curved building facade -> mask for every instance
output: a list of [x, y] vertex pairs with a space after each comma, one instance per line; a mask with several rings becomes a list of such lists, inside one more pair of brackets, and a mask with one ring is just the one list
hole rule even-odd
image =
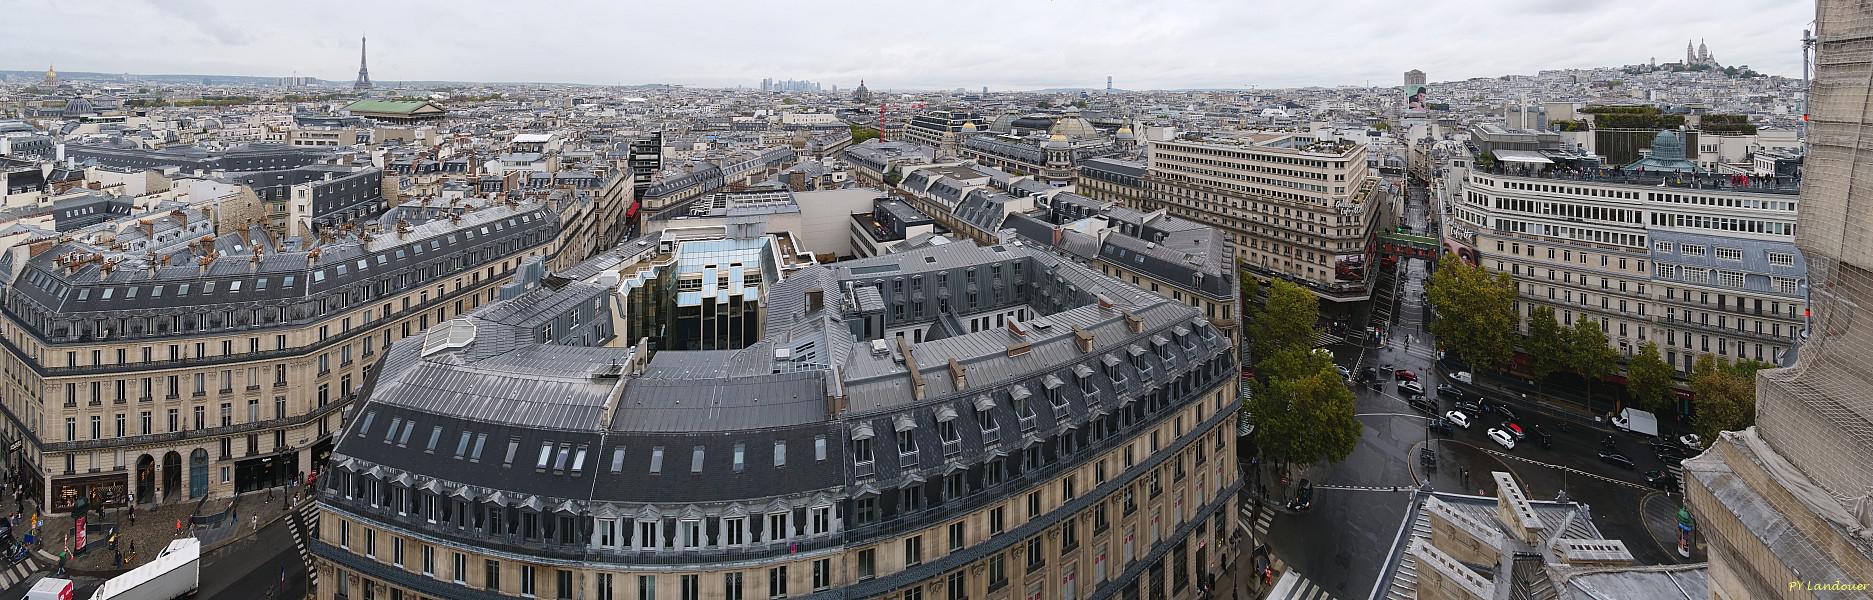
[[[1045, 252], [1017, 245], [946, 244], [875, 258], [806, 267], [764, 289], [762, 338], [740, 349], [648, 352], [652, 339], [615, 340], [621, 311], [646, 309], [617, 303], [617, 287], [666, 249], [602, 255], [567, 272], [515, 284], [504, 300], [393, 346], [381, 361], [319, 487], [318, 598], [904, 598], [1188, 598], [1221, 564], [1215, 552], [1232, 527], [1229, 500], [1241, 486], [1232, 445], [1238, 379], [1229, 339], [1192, 307], [1159, 297]], [[737, 293], [733, 280], [694, 293]]]

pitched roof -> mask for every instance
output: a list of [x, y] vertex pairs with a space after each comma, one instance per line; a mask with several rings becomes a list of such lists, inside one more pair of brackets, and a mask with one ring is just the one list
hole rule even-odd
[[399, 101], [366, 99], [357, 101], [347, 106], [345, 110], [355, 113], [370, 113], [412, 115], [421, 112], [445, 112], [442, 108], [426, 101]]

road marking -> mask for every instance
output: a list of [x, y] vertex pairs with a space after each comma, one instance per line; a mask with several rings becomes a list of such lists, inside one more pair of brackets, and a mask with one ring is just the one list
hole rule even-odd
[[1429, 419], [1430, 417], [1423, 415], [1408, 413], [1356, 413], [1355, 417], [1383, 416], [1415, 418], [1420, 419]]
[[1564, 471], [1612, 483], [1624, 485], [1643, 490], [1653, 490], [1650, 486], [1596, 474], [1565, 466], [1540, 461], [1488, 448], [1478, 448], [1488, 453], [1536, 465]]
[[1317, 490], [1357, 491], [1368, 492], [1403, 492], [1412, 490], [1413, 486], [1361, 486], [1326, 484], [1320, 484], [1313, 487]]

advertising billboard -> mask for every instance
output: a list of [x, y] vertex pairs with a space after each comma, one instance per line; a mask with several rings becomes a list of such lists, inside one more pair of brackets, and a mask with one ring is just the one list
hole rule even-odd
[[1402, 91], [1406, 101], [1406, 110], [1410, 112], [1428, 112], [1428, 86], [1423, 84], [1402, 85]]

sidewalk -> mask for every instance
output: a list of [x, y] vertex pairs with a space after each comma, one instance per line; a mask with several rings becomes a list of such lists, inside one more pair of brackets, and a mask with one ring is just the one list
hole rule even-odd
[[[114, 576], [150, 560], [171, 541], [180, 537], [197, 537], [202, 543], [204, 554], [239, 538], [250, 535], [288, 513], [291, 504], [284, 501], [280, 490], [275, 487], [271, 501], [266, 491], [255, 491], [231, 498], [212, 498], [203, 502], [183, 500], [161, 505], [140, 504], [135, 511], [135, 524], [131, 525], [129, 509], [109, 509], [102, 515], [93, 512], [87, 519], [88, 528], [94, 536], [97, 523], [117, 525], [119, 550], [125, 555], [122, 563], [115, 562], [117, 557], [106, 544], [98, 543], [91, 546], [92, 550], [81, 556], [74, 556], [67, 564], [68, 573], [100, 577]], [[63, 549], [72, 532], [72, 520], [68, 515], [46, 517], [42, 530], [45, 534], [42, 548], [54, 557]], [[211, 517], [232, 510], [230, 514], [216, 522], [197, 524], [191, 522], [191, 516], [198, 515]], [[129, 556], [131, 547], [135, 547], [135, 557]]]

